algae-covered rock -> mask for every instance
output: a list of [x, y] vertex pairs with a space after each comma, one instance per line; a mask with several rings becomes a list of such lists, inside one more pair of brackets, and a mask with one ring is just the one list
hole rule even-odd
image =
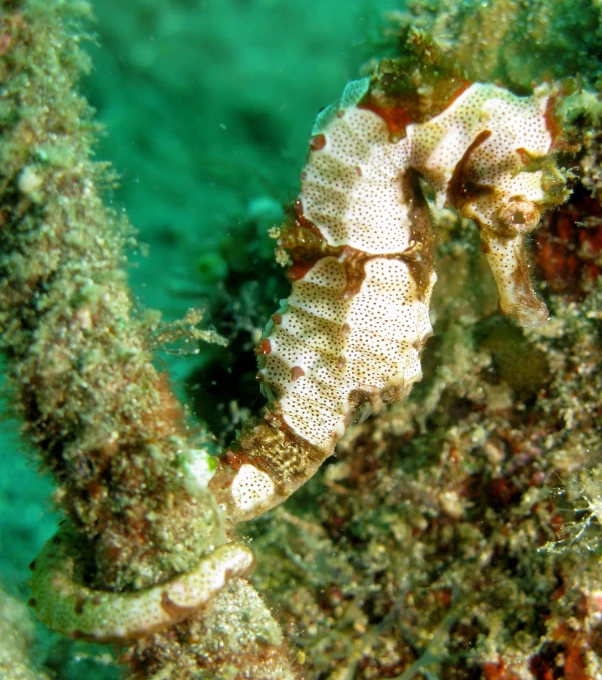
[[423, 31], [434, 40], [452, 60], [463, 68], [470, 79], [482, 81], [496, 81], [520, 92], [528, 92], [534, 82], [540, 82], [544, 78], [553, 79], [580, 76], [592, 84], [596, 84], [602, 74], [601, 18], [602, 8], [597, 0], [485, 0], [410, 0], [408, 11], [394, 16], [404, 31], [410, 26]]

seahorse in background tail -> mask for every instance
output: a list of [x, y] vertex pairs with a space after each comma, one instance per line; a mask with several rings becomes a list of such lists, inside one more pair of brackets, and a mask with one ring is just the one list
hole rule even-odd
[[491, 84], [469, 84], [453, 78], [438, 83], [437, 94], [426, 99], [407, 89], [393, 67], [372, 77], [348, 83], [339, 101], [320, 112], [311, 135], [309, 156], [301, 175], [301, 192], [278, 244], [289, 253], [292, 292], [268, 323], [258, 347], [260, 380], [269, 403], [262, 421], [245, 429], [234, 446], [227, 451], [210, 486], [234, 523], [250, 519], [282, 502], [311, 477], [333, 450], [360, 407], [378, 411], [383, 403], [404, 399], [422, 375], [420, 356], [431, 330], [429, 306], [434, 283], [434, 239], [429, 207], [420, 183], [426, 182], [434, 189], [437, 207], [450, 206], [476, 222], [499, 295], [499, 309], [527, 328], [546, 322], [548, 310], [532, 289], [525, 251], [525, 236], [538, 225], [543, 210], [566, 199], [565, 179], [550, 156], [555, 147], [554, 98], [548, 86], [537, 88], [531, 97], [520, 97]]

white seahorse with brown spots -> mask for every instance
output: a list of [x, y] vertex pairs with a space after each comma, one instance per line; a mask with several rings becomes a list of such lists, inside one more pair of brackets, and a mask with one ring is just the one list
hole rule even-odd
[[383, 403], [404, 399], [422, 375], [420, 356], [430, 334], [429, 305], [436, 278], [433, 261], [434, 239], [429, 208], [420, 181], [432, 185], [438, 207], [449, 206], [476, 222], [499, 295], [499, 309], [525, 327], [535, 327], [547, 321], [548, 310], [532, 289], [525, 251], [525, 236], [538, 225], [542, 211], [564, 199], [564, 179], [549, 156], [555, 141], [550, 122], [550, 89], [542, 86], [529, 97], [519, 97], [493, 84], [462, 85], [442, 111], [429, 119], [410, 122], [399, 109], [392, 114], [378, 104], [377, 85], [369, 78], [348, 83], [339, 101], [321, 112], [314, 126], [308, 159], [301, 175], [301, 191], [295, 206], [295, 215], [279, 242], [293, 261], [288, 273], [293, 291], [268, 323], [258, 347], [259, 379], [270, 402], [262, 421], [246, 430], [227, 453], [210, 485], [233, 522], [245, 521], [279, 504], [311, 477], [332, 451], [361, 406], [378, 412]]

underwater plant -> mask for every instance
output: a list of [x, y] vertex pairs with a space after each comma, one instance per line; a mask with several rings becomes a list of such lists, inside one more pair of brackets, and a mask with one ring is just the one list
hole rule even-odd
[[[581, 143], [585, 131], [595, 137], [597, 98], [576, 86], [542, 87], [526, 98], [494, 85], [468, 83], [458, 69], [444, 66], [425, 34], [401, 31], [403, 57], [382, 61], [369, 77], [348, 84], [340, 100], [318, 116], [298, 200], [279, 236], [280, 260], [287, 263], [293, 292], [269, 324], [259, 344], [260, 378], [270, 402], [262, 421], [249, 426], [218, 461], [208, 455], [152, 357], [156, 320], [135, 314], [122, 271], [126, 226], [101, 200], [97, 189], [112, 181], [107, 169], [89, 160], [95, 129], [88, 106], [73, 90], [85, 61], [61, 5], [10, 1], [2, 4], [2, 217], [0, 323], [11, 379], [12, 399], [43, 462], [59, 482], [56, 497], [68, 518], [32, 565], [33, 604], [42, 620], [67, 635], [123, 644], [132, 677], [294, 678], [309, 672], [318, 677], [471, 677], [480, 672], [487, 678], [546, 677], [558, 667], [570, 678], [595, 677], [599, 670], [597, 553], [588, 560], [561, 549], [563, 520], [550, 492], [567, 484], [577, 468], [597, 463], [599, 402], [598, 289], [594, 276], [578, 300], [547, 294], [553, 321], [533, 290], [523, 243], [547, 208], [566, 201], [565, 170], [555, 162], [563, 143], [585, 171], [598, 147]], [[253, 566], [251, 552], [232, 526], [279, 504], [303, 484], [298, 493], [313, 494], [313, 510], [303, 517], [279, 508], [255, 534], [258, 587], [272, 592], [284, 618], [297, 615], [299, 629], [285, 628], [302, 651], [295, 654], [266, 606], [246, 578]], [[504, 310], [527, 330], [474, 310], [490, 306], [491, 297], [475, 303], [468, 288], [479, 252], [465, 234], [468, 219], [476, 221]], [[364, 420], [369, 411], [405, 397], [421, 375], [420, 356], [428, 333], [431, 294], [443, 337], [422, 393], [374, 419]], [[565, 209], [581, 216], [588, 201], [576, 190], [568, 205], [544, 220], [543, 229], [551, 232]], [[447, 228], [435, 283], [433, 220]], [[323, 476], [328, 492], [308, 480], [348, 430]], [[543, 246], [538, 256], [543, 272], [557, 272]], [[267, 569], [281, 550], [283, 569]], [[517, 372], [513, 346], [527, 367]], [[596, 499], [596, 482], [587, 485], [587, 498]], [[554, 239], [555, 259], [566, 243]]]

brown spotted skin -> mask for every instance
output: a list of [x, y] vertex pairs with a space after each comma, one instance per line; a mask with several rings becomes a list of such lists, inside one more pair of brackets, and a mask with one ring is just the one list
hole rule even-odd
[[551, 193], [546, 188], [565, 181], [548, 156], [554, 142], [548, 126], [548, 93], [541, 91], [522, 99], [494, 86], [451, 82], [444, 98], [450, 103], [430, 118], [420, 117], [407, 98], [399, 102], [372, 89], [370, 79], [350, 83], [337, 103], [321, 112], [314, 127], [308, 159], [301, 175], [301, 191], [279, 245], [289, 252], [291, 293], [271, 319], [257, 348], [259, 360], [258, 378], [269, 401], [264, 422], [243, 434], [233, 449], [237, 464], [222, 465], [211, 485], [233, 521], [247, 520], [278, 504], [314, 474], [321, 462], [331, 454], [359, 406], [368, 403], [375, 412], [384, 402], [403, 399], [422, 375], [419, 357], [430, 334], [429, 304], [436, 277], [433, 264], [434, 242], [430, 213], [420, 182], [431, 183], [438, 206], [450, 205], [477, 223], [499, 293], [501, 310], [525, 326], [540, 325], [547, 317], [545, 306], [535, 295], [529, 278], [524, 243], [525, 235], [537, 226], [542, 210], [565, 197], [556, 185]]

